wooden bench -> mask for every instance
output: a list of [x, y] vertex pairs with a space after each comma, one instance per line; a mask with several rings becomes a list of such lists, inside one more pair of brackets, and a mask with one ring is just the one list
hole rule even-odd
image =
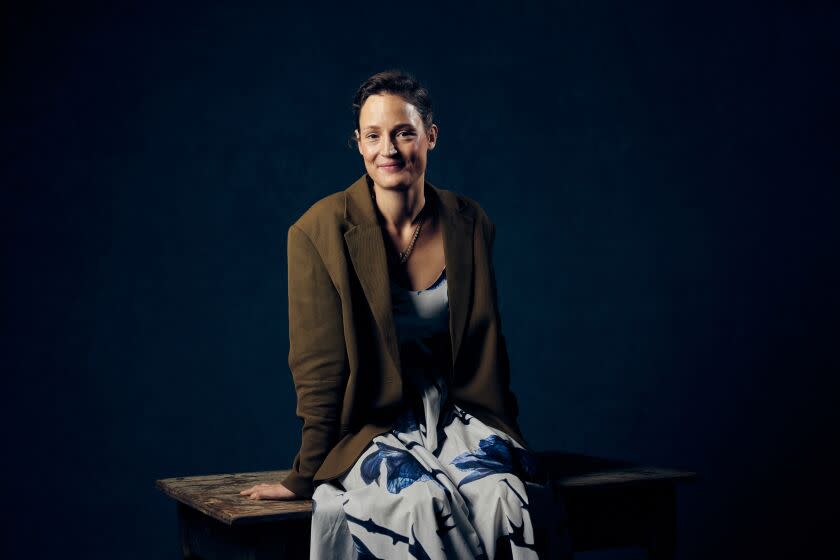
[[[695, 479], [696, 473], [636, 465], [570, 453], [548, 452], [539, 454], [551, 476], [554, 494], [565, 504], [565, 515], [574, 552], [616, 547], [639, 546], [647, 548], [650, 559], [672, 558], [674, 554], [676, 521], [675, 494], [677, 482]], [[312, 500], [283, 501], [251, 500], [238, 494], [251, 485], [281, 480], [288, 471], [264, 471], [260, 472], [169, 478], [156, 481], [157, 487], [176, 501], [183, 558], [196, 560], [285, 558], [308, 559]], [[542, 550], [541, 557], [552, 558], [552, 553]], [[546, 541], [538, 535], [537, 542]]]

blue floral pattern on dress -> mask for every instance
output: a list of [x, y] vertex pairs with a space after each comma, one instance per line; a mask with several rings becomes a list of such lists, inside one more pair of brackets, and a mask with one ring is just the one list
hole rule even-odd
[[385, 461], [387, 472], [387, 479], [386, 486], [389, 492], [396, 494], [405, 488], [418, 481], [433, 481], [438, 484], [449, 494], [448, 490], [436, 478], [436, 474], [443, 474], [442, 471], [426, 469], [408, 450], [394, 447], [376, 440], [378, 450], [367, 456], [363, 461], [361, 467], [361, 476], [365, 483], [369, 484], [375, 481], [379, 485], [380, 464]]
[[539, 467], [533, 455], [526, 450], [515, 447], [507, 440], [495, 434], [480, 440], [478, 450], [462, 452], [452, 460], [451, 464], [464, 471], [469, 471], [468, 475], [462, 479], [458, 486], [483, 478], [491, 474], [511, 473], [525, 480], [532, 480], [538, 475]]

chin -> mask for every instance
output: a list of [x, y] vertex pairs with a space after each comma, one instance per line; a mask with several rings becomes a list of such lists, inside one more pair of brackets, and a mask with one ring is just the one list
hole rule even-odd
[[397, 187], [410, 184], [410, 182], [406, 180], [406, 176], [402, 173], [395, 174], [387, 173], [382, 173], [380, 172], [373, 176], [376, 183], [382, 187]]

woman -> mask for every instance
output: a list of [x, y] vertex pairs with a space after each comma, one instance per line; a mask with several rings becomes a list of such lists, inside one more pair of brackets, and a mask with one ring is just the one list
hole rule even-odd
[[383, 71], [364, 82], [355, 96], [355, 140], [367, 172], [347, 189], [318, 200], [289, 230], [288, 247], [289, 268], [290, 364], [298, 399], [297, 414], [303, 421], [301, 444], [290, 475], [280, 483], [257, 485], [240, 493], [252, 499], [313, 498], [311, 558], [494, 558], [499, 550], [516, 559], [537, 557], [525, 483], [546, 481], [517, 424], [518, 402], [509, 388], [509, 364], [498, 310], [492, 255], [495, 227], [479, 205], [468, 197], [438, 188], [425, 181], [426, 158], [439, 138], [427, 91], [408, 74]]

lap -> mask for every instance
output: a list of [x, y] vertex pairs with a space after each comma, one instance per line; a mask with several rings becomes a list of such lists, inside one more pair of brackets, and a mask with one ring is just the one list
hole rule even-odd
[[437, 430], [436, 446], [433, 450], [424, 444], [429, 440], [425, 426], [418, 422], [413, 412], [407, 410], [392, 431], [375, 437], [350, 470], [337, 480], [347, 491], [367, 488], [372, 492], [399, 496], [419, 484], [437, 486], [435, 490], [423, 489], [421, 494], [458, 492], [471, 497], [496, 487], [498, 492], [515, 491], [526, 501], [524, 482], [534, 479], [535, 458], [510, 436], [499, 430], [485, 424], [456, 405], [450, 405], [442, 415]]
[[340, 539], [344, 548], [352, 538], [358, 550], [394, 554], [394, 547], [425, 546], [426, 550], [444, 551], [442, 557], [472, 557], [495, 551], [497, 537], [505, 537], [518, 546], [517, 558], [532, 558], [533, 538], [526, 485], [529, 460], [525, 450], [508, 435], [485, 424], [455, 405], [443, 411], [432, 438], [409, 410], [401, 417], [393, 430], [375, 437], [347, 473], [332, 483], [321, 484], [315, 489], [313, 523], [318, 525], [320, 533], [338, 535], [341, 530], [349, 533]]

